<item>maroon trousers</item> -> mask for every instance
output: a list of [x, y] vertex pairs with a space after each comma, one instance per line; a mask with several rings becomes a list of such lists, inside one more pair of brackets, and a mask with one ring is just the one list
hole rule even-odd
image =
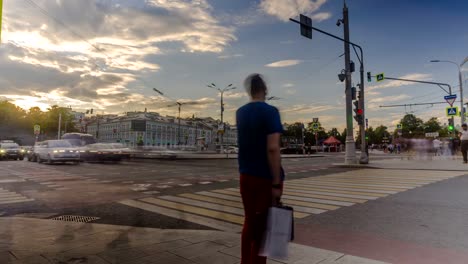
[[265, 257], [258, 256], [260, 245], [266, 226], [266, 222], [268, 210], [272, 203], [272, 181], [267, 179], [241, 174], [240, 177], [240, 190], [244, 207], [245, 217], [242, 233], [241, 244], [241, 264], [266, 264], [267, 258]]

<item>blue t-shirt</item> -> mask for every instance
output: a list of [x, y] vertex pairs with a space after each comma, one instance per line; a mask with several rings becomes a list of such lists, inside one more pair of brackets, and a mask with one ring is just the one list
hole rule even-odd
[[239, 149], [238, 160], [240, 173], [263, 178], [273, 179], [268, 160], [267, 145], [267, 136], [271, 134], [283, 132], [283, 128], [278, 110], [274, 107], [264, 102], [251, 102], [238, 109], [236, 113], [236, 120], [238, 132], [238, 143]]

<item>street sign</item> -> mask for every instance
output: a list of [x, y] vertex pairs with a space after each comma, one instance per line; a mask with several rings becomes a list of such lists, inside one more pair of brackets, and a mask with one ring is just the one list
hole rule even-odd
[[320, 127], [320, 124], [317, 122], [313, 123], [312, 124], [312, 130], [314, 131], [318, 131]]
[[34, 134], [36, 135], [40, 134], [40, 125], [34, 125]]
[[458, 107], [447, 107], [446, 110], [446, 115], [449, 117], [453, 116], [457, 116], [458, 114]]
[[434, 138], [439, 137], [439, 132], [428, 132], [430, 133], [425, 133], [425, 137], [432, 138], [430, 137]]
[[453, 106], [453, 104], [455, 101], [457, 97], [457, 95], [455, 94], [451, 95], [444, 96], [444, 98], [450, 106]]
[[379, 73], [381, 74], [377, 74], [376, 77], [377, 82], [383, 81], [385, 79], [384, 74], [385, 73]]
[[397, 129], [402, 129], [402, 124], [398, 124], [396, 125]]

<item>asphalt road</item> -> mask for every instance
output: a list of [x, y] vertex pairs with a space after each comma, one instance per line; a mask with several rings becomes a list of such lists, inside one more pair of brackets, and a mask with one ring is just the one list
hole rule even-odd
[[[205, 191], [224, 188], [238, 188], [237, 160], [231, 160], [216, 159], [214, 160], [150, 160], [126, 161], [119, 163], [83, 163], [79, 165], [65, 164], [40, 164], [24, 161], [0, 161], [0, 188], [25, 197], [10, 203], [2, 204], [0, 195], [0, 215], [8, 216], [19, 215], [31, 217], [50, 218], [60, 215], [74, 215], [98, 217], [94, 222], [99, 223], [164, 228], [186, 228], [190, 229], [207, 228], [193, 223], [117, 203], [122, 200]], [[283, 165], [288, 174], [288, 179], [321, 175], [346, 170], [338, 168], [333, 168], [331, 164], [341, 161], [342, 157], [336, 155], [327, 157], [283, 159]]]
[[[284, 159], [283, 163], [288, 179], [283, 200], [296, 209], [296, 242], [359, 256], [395, 263], [462, 263], [468, 257], [468, 223], [468, 177], [464, 171], [383, 169], [348, 169], [335, 167], [331, 164], [342, 162], [343, 157], [338, 154], [325, 157]], [[242, 221], [242, 209], [238, 188], [237, 160], [147, 160], [143, 161], [130, 161], [114, 164], [47, 165], [21, 161], [0, 161], [0, 215], [51, 218], [62, 215], [72, 215], [96, 217], [95, 223], [178, 229], [216, 229], [239, 232]], [[385, 159], [389, 156], [378, 156], [373, 159]]]

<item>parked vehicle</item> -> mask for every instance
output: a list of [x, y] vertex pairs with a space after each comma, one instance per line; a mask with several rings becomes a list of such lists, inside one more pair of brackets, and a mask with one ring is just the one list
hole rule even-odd
[[34, 151], [35, 159], [39, 164], [45, 161], [49, 164], [56, 162], [72, 162], [76, 164], [80, 162], [80, 154], [79, 150], [71, 145], [68, 141], [64, 140], [46, 140], [48, 141], [38, 142], [34, 147]]
[[80, 149], [80, 157], [82, 161], [93, 162], [100, 162], [109, 161], [118, 162], [124, 159], [128, 159], [130, 156], [130, 149], [119, 143], [96, 143], [94, 144], [90, 144], [85, 146]]
[[9, 140], [2, 140], [4, 141], [0, 141], [0, 159], [6, 159], [23, 160], [25, 152], [18, 144], [13, 141]]

